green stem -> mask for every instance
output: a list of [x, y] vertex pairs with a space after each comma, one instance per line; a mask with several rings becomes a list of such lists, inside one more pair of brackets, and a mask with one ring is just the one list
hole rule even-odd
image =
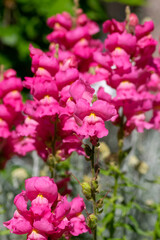
[[57, 128], [58, 118], [57, 115], [54, 124], [53, 122], [54, 126], [54, 136], [52, 138], [51, 145], [52, 153], [49, 153], [48, 157], [47, 162], [49, 166], [49, 169], [51, 174], [51, 178], [54, 178], [55, 180], [56, 176], [56, 166], [57, 162], [56, 155], [56, 143], [57, 137], [56, 139], [57, 133]]
[[54, 178], [54, 172], [53, 167], [50, 166], [49, 170], [50, 168], [51, 178]]
[[[110, 232], [110, 238], [113, 238], [114, 236], [115, 229], [114, 227], [116, 211], [116, 203], [117, 199], [118, 187], [119, 173], [115, 173], [114, 179], [115, 178], [113, 189], [113, 195], [112, 212], [113, 216], [112, 221], [111, 221], [109, 230]], [[122, 115], [120, 126], [118, 133], [118, 161], [117, 168], [120, 168], [120, 166], [123, 160], [122, 157], [123, 149], [122, 151], [123, 145], [124, 130], [123, 127], [123, 117]]]
[[[95, 146], [92, 145], [92, 154], [90, 160], [91, 158], [91, 165], [92, 179], [95, 179], [96, 177], [94, 162], [94, 156], [95, 150]], [[92, 187], [92, 191], [93, 207], [93, 212], [95, 216], [97, 216], [96, 205], [96, 194], [94, 190], [93, 189]], [[97, 225], [93, 231], [93, 240], [97, 240]]]
[[156, 207], [157, 216], [157, 220], [156, 220], [154, 229], [153, 234], [153, 239], [151, 240], [155, 240], [159, 239], [159, 236], [157, 236], [157, 229], [159, 229], [160, 225], [160, 211], [159, 206], [157, 209]]
[[112, 208], [112, 212], [113, 216], [110, 227], [110, 237], [111, 239], [114, 235], [115, 230], [114, 227], [115, 220], [116, 206], [116, 201], [118, 189], [118, 180], [119, 176], [117, 173], [115, 176], [115, 180], [113, 192], [113, 197], [114, 199]]

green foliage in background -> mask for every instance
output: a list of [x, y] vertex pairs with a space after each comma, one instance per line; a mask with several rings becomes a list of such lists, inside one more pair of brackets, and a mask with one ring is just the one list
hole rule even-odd
[[146, 0], [115, 0], [117, 1], [109, 0], [103, 0], [106, 2], [116, 2], [128, 5], [133, 6], [140, 6], [144, 4], [145, 4]]

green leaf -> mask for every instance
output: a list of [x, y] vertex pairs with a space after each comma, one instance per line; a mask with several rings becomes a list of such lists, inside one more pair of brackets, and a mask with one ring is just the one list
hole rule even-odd
[[132, 207], [132, 203], [126, 205], [120, 204], [116, 204], [116, 208], [121, 210], [121, 213], [122, 217], [126, 216], [128, 212], [129, 212]]
[[156, 237], [160, 238], [160, 223], [157, 221], [155, 224], [155, 229]]
[[114, 216], [112, 212], [110, 212], [110, 213], [105, 216], [107, 217], [104, 217], [103, 222], [106, 226], [109, 222], [111, 222]]
[[[123, 4], [135, 6], [140, 6], [144, 4], [145, 4], [146, 0], [115, 0], [114, 2], [118, 2]], [[104, 1], [108, 2], [112, 2], [114, 1], [112, 0], [105, 0]]]
[[145, 236], [152, 236], [152, 232], [150, 231], [143, 231], [139, 226], [137, 221], [133, 216], [129, 216], [129, 218], [131, 221], [131, 223], [129, 224], [133, 231], [140, 235]]

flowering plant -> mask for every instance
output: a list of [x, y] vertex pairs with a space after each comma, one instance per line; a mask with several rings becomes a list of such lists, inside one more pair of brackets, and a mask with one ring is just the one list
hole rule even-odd
[[[109, 213], [104, 213], [104, 229], [106, 226], [108, 236], [103, 239], [114, 239], [116, 228], [116, 208], [118, 204], [118, 185], [120, 181], [127, 186], [131, 184], [121, 170], [122, 163], [131, 149], [124, 149], [124, 138], [130, 135], [135, 130], [141, 133], [146, 129], [153, 129], [160, 130], [160, 115], [159, 106], [160, 59], [152, 56], [157, 44], [151, 35], [154, 26], [151, 20], [141, 25], [136, 15], [127, 10], [125, 22], [118, 22], [114, 19], [105, 21], [103, 25], [103, 31], [108, 34], [103, 44], [100, 40], [96, 40], [91, 37], [99, 31], [99, 25], [88, 18], [77, 5], [74, 17], [65, 12], [49, 18], [46, 23], [53, 30], [47, 37], [50, 43], [48, 52], [44, 52], [30, 44], [29, 48], [31, 60], [31, 70], [35, 76], [26, 78], [23, 82], [17, 77], [14, 70], [1, 71], [0, 92], [1, 103], [0, 122], [0, 147], [3, 158], [0, 167], [4, 168], [7, 161], [14, 154], [24, 156], [35, 149], [38, 154], [50, 168], [51, 177], [33, 177], [25, 180], [25, 189], [15, 197], [14, 202], [17, 208], [12, 219], [3, 224], [14, 234], [27, 234], [27, 239], [50, 240], [64, 238], [69, 239], [73, 236], [88, 232], [93, 234], [93, 239], [97, 240], [97, 228], [98, 216], [102, 211], [103, 203], [108, 194], [102, 196], [99, 187], [99, 172], [105, 175], [114, 175], [113, 193], [110, 203], [108, 199]], [[87, 212], [83, 199], [79, 196], [68, 202], [66, 195], [58, 193], [57, 186], [64, 186], [65, 192], [70, 193], [66, 186], [71, 177], [63, 179], [56, 184], [53, 179], [58, 174], [57, 165], [69, 158], [74, 151], [83, 156], [91, 163], [91, 176], [88, 182], [79, 182], [84, 196], [92, 205], [92, 213]], [[106, 120], [118, 127], [118, 152], [112, 156], [110, 152], [105, 160], [109, 163], [104, 171], [101, 167], [95, 157], [100, 145], [100, 139], [108, 135], [109, 131], [106, 127]], [[20, 93], [22, 85], [30, 90], [30, 98], [23, 104]], [[109, 86], [115, 94], [113, 95], [106, 91]], [[87, 221], [81, 212], [86, 209]], [[96, 86], [100, 84], [100, 86], [96, 91]], [[6, 149], [10, 149], [9, 156]], [[102, 88], [101, 83], [106, 84]]]

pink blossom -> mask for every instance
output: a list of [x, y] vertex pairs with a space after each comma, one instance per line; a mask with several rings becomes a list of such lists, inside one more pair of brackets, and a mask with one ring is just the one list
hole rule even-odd
[[58, 89], [60, 90], [67, 85], [72, 83], [76, 80], [78, 79], [79, 75], [79, 73], [77, 69], [73, 68], [69, 68], [65, 71], [60, 71], [56, 74], [55, 78]]
[[85, 222], [85, 218], [82, 214], [76, 217], [73, 217], [70, 221], [72, 225], [72, 229], [70, 230], [70, 234], [74, 236], [78, 236], [80, 234], [85, 233], [89, 231], [89, 229]]
[[4, 223], [3, 223], [5, 227], [7, 227], [11, 232], [19, 235], [29, 233], [27, 232], [31, 232], [32, 228], [32, 222], [31, 217], [28, 216], [26, 217], [21, 214], [20, 214], [18, 210], [17, 209], [14, 213], [14, 215], [12, 219]]
[[129, 119], [127, 120], [126, 127], [125, 131], [128, 133], [129, 133], [135, 128], [136, 128], [138, 132], [143, 132], [145, 128], [146, 129], [150, 129], [154, 126], [150, 123], [146, 122], [146, 119], [144, 113], [139, 113], [141, 114], [137, 114], [133, 116]]
[[79, 196], [78, 196], [72, 200], [71, 203], [71, 208], [68, 216], [71, 218], [76, 216], [81, 213], [84, 209], [85, 206], [84, 203], [83, 199]]
[[6, 94], [3, 99], [4, 104], [9, 107], [14, 108], [15, 112], [19, 112], [23, 110], [22, 96], [21, 95], [19, 91], [15, 90], [13, 91], [12, 91]]
[[54, 28], [57, 23], [68, 29], [70, 29], [72, 25], [72, 21], [71, 16], [66, 12], [61, 13], [63, 14], [58, 14], [55, 16], [53, 16], [49, 18], [48, 17], [47, 24], [50, 28]]
[[116, 32], [110, 35], [108, 35], [107, 39], [105, 41], [105, 45], [106, 49], [109, 49], [107, 50], [112, 51], [117, 47], [123, 48], [128, 54], [130, 54], [134, 52], [136, 47], [136, 37], [128, 33], [124, 32], [125, 33], [120, 34]]
[[111, 33], [116, 32], [122, 33], [125, 29], [125, 22], [119, 22], [114, 19], [110, 20], [108, 20], [103, 23], [103, 32], [105, 33], [109, 33], [107, 32]]
[[9, 126], [6, 121], [1, 118], [0, 119], [0, 137], [3, 138], [8, 138], [10, 135], [11, 134], [9, 130]]
[[47, 197], [48, 202], [51, 203], [55, 201], [57, 199], [58, 195], [57, 191], [57, 187], [53, 180], [48, 177], [33, 177], [31, 178], [26, 180], [25, 182], [26, 194], [29, 200], [30, 198], [31, 202], [33, 200], [39, 195], [37, 194], [42, 194], [46, 199]]
[[87, 83], [86, 83], [82, 80], [78, 80], [74, 82], [71, 86], [69, 90], [70, 93], [72, 98], [76, 101], [77, 100], [81, 98], [85, 99], [89, 102], [91, 101], [93, 97], [94, 89], [90, 87], [91, 86]]
[[153, 32], [154, 26], [154, 25], [153, 21], [146, 21], [145, 23], [141, 25], [142, 24], [137, 25], [135, 28], [135, 34], [138, 39], [144, 37], [142, 36], [148, 35], [152, 30]]
[[27, 235], [27, 240], [47, 240], [48, 238], [48, 236], [46, 234], [42, 233], [41, 234], [38, 230], [34, 229], [33, 229], [31, 233]]
[[[80, 127], [75, 130], [78, 134], [86, 136], [84, 137], [86, 138], [96, 136], [100, 138], [107, 135], [108, 131], [105, 127], [104, 121], [111, 119], [116, 113], [114, 106], [104, 101], [100, 100], [95, 101], [91, 107], [90, 106], [88, 102], [84, 99], [80, 99], [76, 102], [75, 109], [75, 114], [74, 116], [76, 121], [79, 126]], [[106, 111], [103, 110], [106, 109]]]
[[[8, 228], [12, 232], [16, 234], [27, 234], [27, 239], [30, 240], [40, 240], [38, 239], [47, 240], [48, 238], [53, 239], [59, 239], [63, 234], [68, 240], [72, 235], [77, 236], [85, 232], [90, 231], [86, 224], [84, 216], [81, 214], [84, 208], [84, 204], [83, 200], [78, 197], [73, 201], [69, 203], [66, 197], [58, 196], [57, 187], [53, 180], [48, 177], [33, 177], [26, 180], [25, 183], [26, 190], [16, 196], [14, 202], [18, 210], [16, 210], [12, 219], [4, 223], [4, 226]], [[31, 200], [31, 207], [27, 211], [27, 205], [28, 199]], [[69, 213], [72, 205], [72, 210], [71, 214]], [[80, 203], [80, 206], [77, 204]]]

